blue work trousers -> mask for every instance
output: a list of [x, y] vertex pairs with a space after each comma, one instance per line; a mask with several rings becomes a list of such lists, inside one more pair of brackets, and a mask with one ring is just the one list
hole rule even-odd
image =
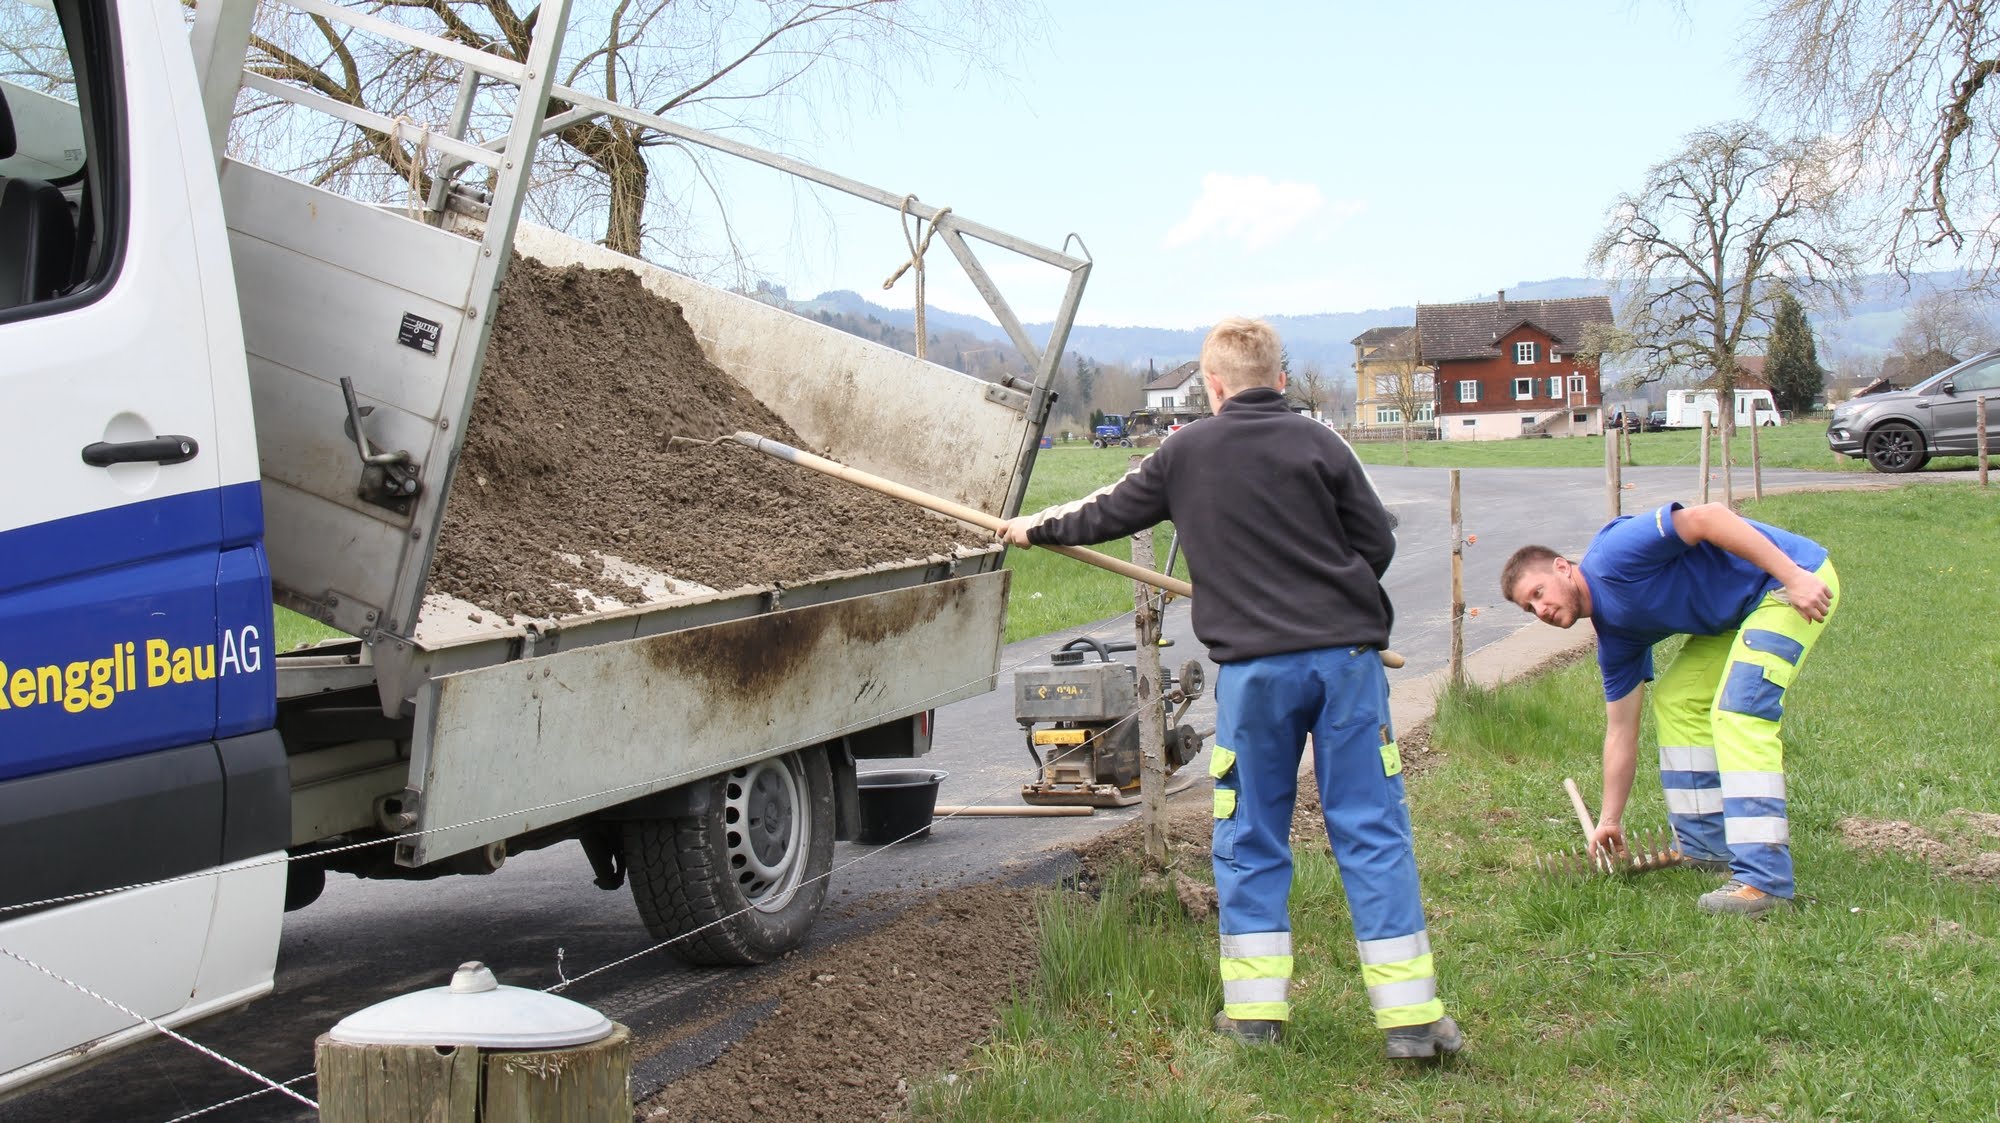
[[1362, 969], [1378, 1027], [1425, 1024], [1442, 1016], [1424, 917], [1399, 755], [1389, 714], [1387, 681], [1376, 648], [1342, 647], [1276, 655], [1221, 665], [1217, 686], [1218, 722], [1210, 773], [1216, 777], [1213, 861], [1220, 906], [1221, 960], [1225, 1013], [1234, 1018], [1286, 1020], [1292, 963], [1288, 901], [1292, 878], [1290, 838], [1302, 752], [1310, 733], [1324, 819], [1348, 900]]

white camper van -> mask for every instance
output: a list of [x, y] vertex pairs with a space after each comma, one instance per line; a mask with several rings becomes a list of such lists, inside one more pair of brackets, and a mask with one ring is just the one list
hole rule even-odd
[[[1668, 392], [1666, 400], [1667, 428], [1691, 428], [1701, 426], [1703, 415], [1711, 416], [1710, 424], [1719, 425], [1721, 420], [1718, 408], [1718, 391], [1713, 389], [1683, 389]], [[1739, 429], [1750, 425], [1773, 426], [1782, 424], [1782, 417], [1769, 389], [1738, 389], [1734, 393], [1734, 423]]]

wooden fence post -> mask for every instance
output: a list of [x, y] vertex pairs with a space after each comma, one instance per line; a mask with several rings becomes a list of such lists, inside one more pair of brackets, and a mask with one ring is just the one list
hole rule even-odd
[[1988, 486], [1989, 467], [1988, 407], [1988, 399], [1983, 397], [1978, 400], [1976, 407], [1977, 448], [1980, 487], [1984, 488]]
[[1464, 540], [1461, 499], [1461, 469], [1449, 469], [1449, 513], [1451, 525], [1452, 558], [1451, 563], [1451, 617], [1449, 675], [1453, 683], [1464, 682], [1464, 641], [1463, 628], [1466, 610], [1463, 588], [1463, 562]]
[[1753, 421], [1751, 437], [1751, 447], [1753, 474], [1753, 493], [1755, 499], [1762, 500], [1763, 496], [1761, 473], [1760, 426]]
[[[1146, 583], [1134, 581], [1137, 682], [1138, 727], [1141, 753], [1142, 823], [1145, 859], [1149, 868], [1159, 870], [1166, 867], [1165, 808], [1166, 771], [1164, 757], [1164, 716], [1161, 710], [1162, 672], [1159, 645], [1161, 627], [1155, 590]], [[1132, 562], [1149, 570], [1156, 566], [1152, 527], [1147, 527], [1131, 539]], [[1130, 462], [1135, 469], [1144, 458], [1134, 455]]]
[[1711, 415], [1705, 411], [1701, 415], [1701, 432], [1699, 456], [1700, 485], [1699, 490], [1701, 504], [1709, 502], [1710, 494]]
[[1618, 446], [1622, 431], [1618, 427], [1607, 426], [1604, 433], [1605, 445], [1604, 471], [1606, 492], [1607, 520], [1614, 519], [1620, 514], [1620, 500], [1619, 487], [1620, 465]]

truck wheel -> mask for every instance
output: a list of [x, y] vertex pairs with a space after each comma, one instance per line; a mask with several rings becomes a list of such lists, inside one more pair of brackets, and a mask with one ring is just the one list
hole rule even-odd
[[825, 751], [815, 747], [760, 761], [702, 781], [710, 790], [693, 804], [704, 810], [685, 816], [635, 820], [623, 824], [622, 841], [635, 903], [650, 934], [658, 940], [676, 940], [668, 949], [685, 962], [701, 965], [748, 965], [769, 962], [802, 943], [823, 901], [833, 852], [835, 821], [834, 783]]
[[1094, 448], [1101, 449], [1107, 447], [1103, 438], [1093, 438], [1091, 443]]
[[1865, 440], [1865, 455], [1871, 466], [1883, 473], [1901, 473], [1914, 471], [1923, 466], [1927, 459], [1922, 437], [1917, 430], [1905, 424], [1890, 422], [1879, 425], [1868, 434]]

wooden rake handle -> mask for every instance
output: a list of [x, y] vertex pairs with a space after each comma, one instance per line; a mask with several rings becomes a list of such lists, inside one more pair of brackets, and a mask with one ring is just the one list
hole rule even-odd
[[1610, 859], [1608, 854], [1601, 855], [1592, 851], [1591, 843], [1595, 830], [1595, 823], [1579, 787], [1573, 779], [1566, 777], [1562, 783], [1571, 801], [1585, 839], [1586, 857], [1600, 868], [1608, 868]]
[[[1006, 520], [962, 504], [874, 475], [751, 432], [738, 431], [728, 438], [773, 458], [796, 464], [947, 516], [997, 534], [1003, 532]], [[1050, 545], [1043, 548], [1182, 597], [1191, 598], [1194, 592], [1191, 583], [1082, 547]], [[1379, 654], [1385, 666], [1398, 669], [1405, 664], [1400, 654], [1384, 649]]]

